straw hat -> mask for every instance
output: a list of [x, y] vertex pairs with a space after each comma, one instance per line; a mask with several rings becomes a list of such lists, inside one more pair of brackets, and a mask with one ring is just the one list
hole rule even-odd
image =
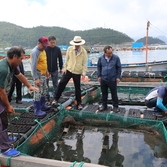
[[75, 36], [73, 40], [71, 41], [70, 42], [71, 45], [83, 45], [85, 43], [85, 39], [84, 41], [80, 36]]

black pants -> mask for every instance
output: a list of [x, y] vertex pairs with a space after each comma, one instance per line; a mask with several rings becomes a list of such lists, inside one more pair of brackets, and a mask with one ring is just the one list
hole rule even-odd
[[101, 80], [101, 84], [102, 98], [102, 105], [105, 107], [107, 107], [108, 91], [109, 88], [111, 92], [112, 102], [113, 100], [113, 105], [114, 107], [118, 107], [118, 102], [117, 89], [117, 85], [116, 81], [110, 82], [106, 82], [108, 81]]
[[64, 74], [58, 85], [57, 90], [55, 94], [55, 97], [54, 97], [57, 102], [58, 100], [59, 99], [67, 84], [72, 77], [74, 83], [75, 89], [75, 93], [77, 104], [81, 104], [81, 93], [80, 84], [80, 80], [81, 74], [74, 74], [70, 72], [67, 70], [66, 74]]
[[7, 131], [8, 123], [7, 113], [8, 112], [4, 111], [0, 114], [0, 149], [3, 151], [5, 151], [10, 148], [9, 143], [9, 139]]
[[19, 101], [20, 100], [21, 102], [22, 98], [22, 83], [17, 77], [13, 76], [11, 87], [10, 92], [9, 90], [8, 97], [9, 101], [13, 100], [12, 99], [12, 95], [14, 91], [16, 85], [16, 101]]

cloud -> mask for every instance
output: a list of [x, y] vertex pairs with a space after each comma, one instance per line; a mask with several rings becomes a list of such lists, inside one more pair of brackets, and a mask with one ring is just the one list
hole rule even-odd
[[41, 25], [46, 26], [57, 26], [62, 27], [73, 30], [83, 30], [95, 28], [99, 27], [110, 28], [122, 32], [135, 39], [140, 38], [145, 36], [146, 32], [146, 27], [148, 19], [151, 23], [149, 29], [149, 35], [155, 37], [159, 35], [166, 35], [167, 23], [165, 20], [167, 18], [166, 5], [166, 0], [153, 1], [151, 0], [135, 0], [131, 1], [123, 0], [86, 0], [82, 1], [74, 0], [63, 0], [59, 1], [51, 0], [6, 0], [1, 2], [0, 21], [6, 21], [24, 27], [29, 28], [39, 26]]

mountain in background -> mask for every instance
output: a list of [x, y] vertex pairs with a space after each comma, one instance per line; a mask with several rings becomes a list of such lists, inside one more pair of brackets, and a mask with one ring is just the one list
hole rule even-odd
[[[161, 44], [161, 45], [165, 44], [165, 42], [158, 38], [148, 37], [148, 45], [155, 44]], [[137, 40], [136, 42], [142, 42], [145, 46], [146, 44], [146, 37], [144, 37], [142, 38]]]
[[160, 36], [156, 37], [163, 41], [167, 44], [167, 37], [165, 36]]
[[6, 22], [0, 22], [0, 48], [3, 48], [9, 46], [13, 46], [15, 45], [30, 48], [34, 47], [37, 43], [37, 39], [42, 36], [55, 36], [57, 40], [57, 45], [69, 45], [69, 42], [77, 35], [81, 36], [86, 42], [86, 45], [90, 45], [99, 44], [103, 45], [112, 44], [119, 44], [129, 42], [133, 42], [134, 40], [127, 35], [121, 32], [112, 29], [102, 28], [97, 28], [88, 30], [80, 31], [73, 31], [65, 28], [57, 27], [49, 27], [41, 26], [30, 28], [26, 28], [13, 24]]

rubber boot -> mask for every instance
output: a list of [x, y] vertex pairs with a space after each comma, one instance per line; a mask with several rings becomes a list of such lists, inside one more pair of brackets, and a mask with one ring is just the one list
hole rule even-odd
[[40, 109], [44, 111], [48, 110], [52, 107], [50, 106], [45, 105], [46, 102], [45, 97], [41, 97], [40, 102]]
[[42, 111], [40, 108], [40, 101], [34, 101], [34, 115], [36, 116], [40, 116], [38, 117], [43, 116], [47, 115], [46, 114], [46, 112]]

